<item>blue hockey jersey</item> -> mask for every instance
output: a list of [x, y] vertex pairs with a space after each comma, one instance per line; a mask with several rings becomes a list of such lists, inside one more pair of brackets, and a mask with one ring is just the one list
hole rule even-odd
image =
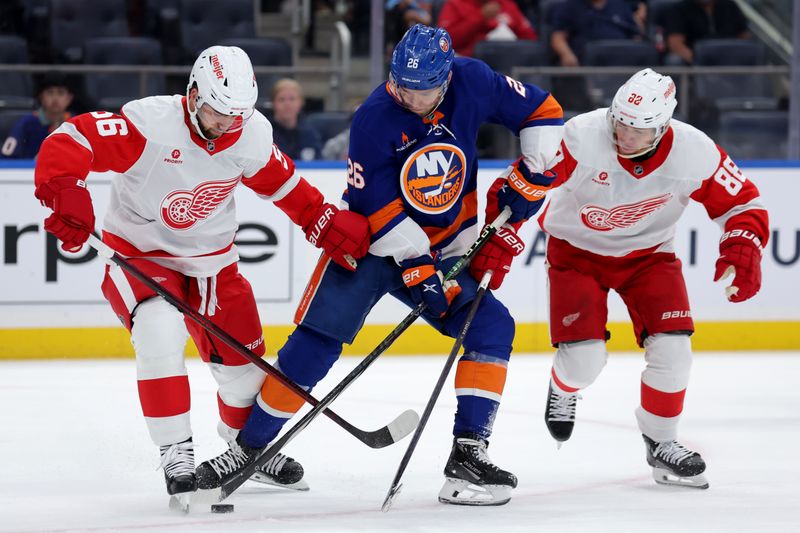
[[356, 111], [351, 126], [348, 165], [348, 187], [343, 198], [350, 209], [369, 217], [372, 234], [371, 254], [392, 257], [397, 261], [438, 250], [445, 256], [461, 255], [474, 239], [477, 231], [477, 154], [476, 143], [479, 126], [486, 122], [503, 125], [523, 138], [522, 151], [528, 161], [539, 161], [542, 172], [555, 157], [563, 130], [562, 110], [553, 97], [543, 90], [494, 72], [483, 62], [468, 58], [456, 58], [452, 68], [452, 78], [443, 100], [432, 116], [423, 118], [399, 105], [388, 82], [378, 87]]

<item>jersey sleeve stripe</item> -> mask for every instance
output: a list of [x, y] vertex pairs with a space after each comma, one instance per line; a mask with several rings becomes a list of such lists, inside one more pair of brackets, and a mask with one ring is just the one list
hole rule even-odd
[[396, 225], [399, 221], [397, 217], [405, 212], [401, 199], [395, 199], [384, 207], [369, 215], [368, 219], [371, 232], [373, 236], [384, 233], [389, 230], [384, 230], [384, 227]]
[[558, 120], [557, 124], [563, 124], [563, 110], [559, 104], [552, 95], [548, 95], [535, 111], [528, 116], [522, 123], [521, 128], [527, 125], [532, 121], [537, 121], [545, 119], [549, 119]]
[[64, 134], [72, 138], [76, 142], [85, 148], [91, 153], [93, 152], [89, 141], [76, 127], [73, 123], [68, 122], [64, 122], [50, 135]]

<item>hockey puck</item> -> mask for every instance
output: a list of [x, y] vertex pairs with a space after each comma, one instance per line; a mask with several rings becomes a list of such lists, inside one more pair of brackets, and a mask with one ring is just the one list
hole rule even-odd
[[211, 513], [232, 513], [234, 510], [234, 504], [215, 504], [211, 506]]

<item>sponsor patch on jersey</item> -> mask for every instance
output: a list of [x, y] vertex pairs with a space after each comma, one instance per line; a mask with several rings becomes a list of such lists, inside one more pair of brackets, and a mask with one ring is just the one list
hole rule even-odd
[[199, 185], [192, 190], [178, 190], [170, 192], [161, 202], [161, 219], [166, 226], [174, 230], [186, 230], [194, 226], [197, 222], [208, 218], [214, 211], [232, 192], [239, 182], [239, 177], [230, 180], [206, 182]]
[[444, 143], [436, 143], [422, 147], [411, 154], [406, 161], [401, 172], [401, 189], [407, 202], [418, 210], [425, 213], [436, 214], [442, 213], [450, 209], [456, 203], [463, 188], [466, 176], [466, 159], [462, 150], [456, 146]]
[[671, 192], [660, 196], [635, 203], [618, 206], [610, 209], [593, 205], [586, 205], [580, 210], [581, 220], [585, 226], [598, 231], [608, 231], [619, 228], [627, 228], [632, 226], [665, 206], [672, 197]]

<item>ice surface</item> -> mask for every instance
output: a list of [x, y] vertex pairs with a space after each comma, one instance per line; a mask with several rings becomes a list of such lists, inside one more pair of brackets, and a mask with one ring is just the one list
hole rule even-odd
[[[680, 432], [682, 442], [705, 456], [710, 489], [706, 491], [659, 486], [653, 482], [633, 413], [638, 401], [642, 355], [613, 355], [597, 382], [582, 393], [574, 436], [559, 451], [542, 423], [551, 355], [514, 357], [489, 452], [498, 465], [517, 474], [521, 481], [510, 503], [502, 507], [472, 508], [439, 504], [436, 498], [444, 478], [441, 471], [450, 449], [450, 434], [455, 402], [450, 384], [443, 393], [403, 479], [404, 486], [391, 511], [382, 514], [380, 507], [409, 439], [383, 450], [371, 450], [322, 416], [292, 442], [287, 451], [304, 465], [311, 492], [287, 492], [248, 483], [227, 501], [236, 505], [234, 514], [212, 514], [207, 506], [194, 508], [188, 516], [170, 512], [156, 447], [150, 442], [138, 405], [133, 361], [0, 362], [0, 531], [138, 531], [157, 532], [344, 531], [465, 532], [529, 531], [544, 532], [743, 532], [800, 531], [800, 463], [797, 451], [800, 438], [800, 354], [697, 354]], [[378, 361], [332, 406], [341, 415], [364, 429], [376, 429], [410, 406], [421, 413], [441, 369], [444, 357], [386, 357]], [[214, 381], [199, 360], [188, 363], [192, 388], [194, 437], [199, 461], [223, 451], [224, 444], [216, 435], [216, 403]], [[344, 357], [314, 393], [320, 398], [359, 361]]]

